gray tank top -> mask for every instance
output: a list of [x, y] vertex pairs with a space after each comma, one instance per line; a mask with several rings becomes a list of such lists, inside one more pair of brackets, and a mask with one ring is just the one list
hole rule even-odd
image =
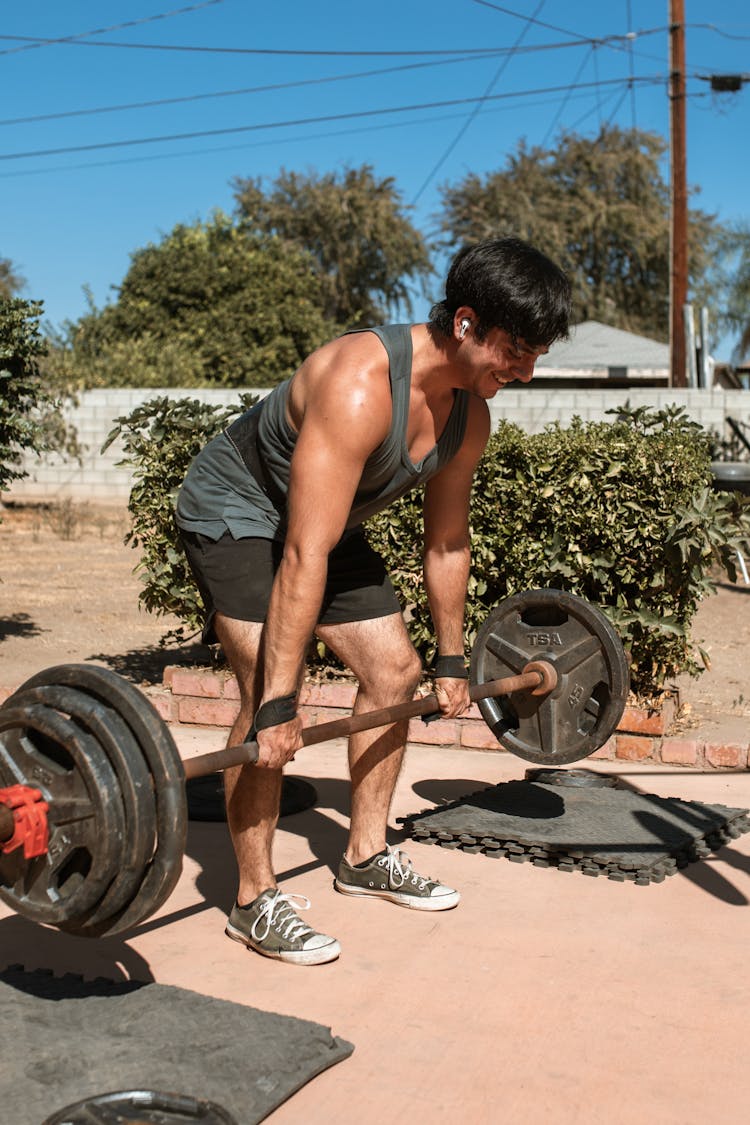
[[[283, 538], [285, 527], [283, 499], [287, 494], [291, 460], [298, 433], [288, 424], [286, 408], [291, 380], [281, 384], [236, 422], [233, 428], [251, 424], [250, 416], [260, 412], [257, 422], [257, 451], [271, 487], [264, 492], [226, 432], [213, 439], [193, 461], [177, 500], [177, 521], [180, 527], [217, 539], [228, 529], [235, 538], [251, 535], [266, 538]], [[392, 400], [392, 423], [387, 437], [365, 462], [346, 527], [348, 532], [436, 474], [454, 456], [464, 439], [469, 394], [456, 390], [449, 419], [435, 446], [417, 464], [410, 460], [406, 439], [411, 383], [412, 347], [410, 325], [398, 324], [369, 329], [382, 341], [388, 355]]]

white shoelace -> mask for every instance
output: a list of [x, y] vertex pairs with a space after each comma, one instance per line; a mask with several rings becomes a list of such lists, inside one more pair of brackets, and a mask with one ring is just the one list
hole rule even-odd
[[[253, 939], [263, 943], [272, 928], [285, 940], [292, 941], [309, 933], [313, 933], [312, 929], [301, 922], [295, 911], [309, 909], [311, 905], [310, 901], [306, 896], [299, 894], [283, 894], [277, 890], [275, 894], [261, 905], [258, 917], [253, 924], [251, 932]], [[266, 926], [261, 933], [261, 927], [264, 922]]]
[[413, 870], [412, 862], [407, 854], [396, 847], [386, 845], [387, 855], [378, 859], [378, 865], [388, 869], [389, 879], [395, 890], [410, 880], [423, 891], [431, 880], [429, 876], [425, 877], [419, 875]]

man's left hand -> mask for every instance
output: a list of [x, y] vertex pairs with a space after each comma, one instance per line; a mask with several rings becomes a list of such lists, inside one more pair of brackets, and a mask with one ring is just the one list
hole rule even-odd
[[469, 693], [469, 681], [464, 678], [446, 678], [435, 679], [435, 693], [442, 717], [458, 717], [466, 711], [472, 703]]

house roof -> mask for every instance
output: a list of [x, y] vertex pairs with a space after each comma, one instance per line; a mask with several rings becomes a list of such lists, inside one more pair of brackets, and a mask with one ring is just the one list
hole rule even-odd
[[547, 355], [540, 357], [536, 364], [537, 369], [544, 368], [559, 370], [574, 369], [579, 371], [592, 369], [605, 370], [609, 368], [646, 369], [653, 371], [668, 371], [670, 366], [669, 345], [594, 321], [587, 321], [572, 327], [569, 340], [555, 342]]

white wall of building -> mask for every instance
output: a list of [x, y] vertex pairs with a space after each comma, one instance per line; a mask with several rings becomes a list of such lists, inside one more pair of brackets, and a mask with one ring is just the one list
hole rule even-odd
[[[54, 500], [70, 499], [102, 502], [127, 498], [130, 490], [130, 471], [116, 464], [122, 457], [122, 447], [117, 441], [103, 455], [100, 450], [117, 417], [125, 416], [148, 399], [159, 396], [196, 398], [204, 402], [223, 405], [237, 403], [238, 390], [177, 390], [101, 389], [82, 393], [77, 405], [66, 410], [67, 420], [75, 426], [83, 450], [82, 463], [55, 455], [26, 457], [23, 466], [29, 474], [25, 479], [13, 483], [1, 498], [5, 501]], [[490, 405], [494, 428], [502, 418], [516, 423], [528, 432], [541, 432], [547, 424], [557, 422], [566, 426], [576, 414], [584, 421], [613, 421], [606, 411], [629, 403], [631, 407], [645, 406], [659, 409], [674, 404], [684, 407], [689, 416], [705, 428], [727, 436], [726, 416], [750, 426], [750, 394], [744, 391], [713, 388], [704, 390], [688, 389], [539, 389], [524, 387], [516, 389], [507, 388], [498, 393]], [[255, 392], [265, 396], [267, 390]]]

